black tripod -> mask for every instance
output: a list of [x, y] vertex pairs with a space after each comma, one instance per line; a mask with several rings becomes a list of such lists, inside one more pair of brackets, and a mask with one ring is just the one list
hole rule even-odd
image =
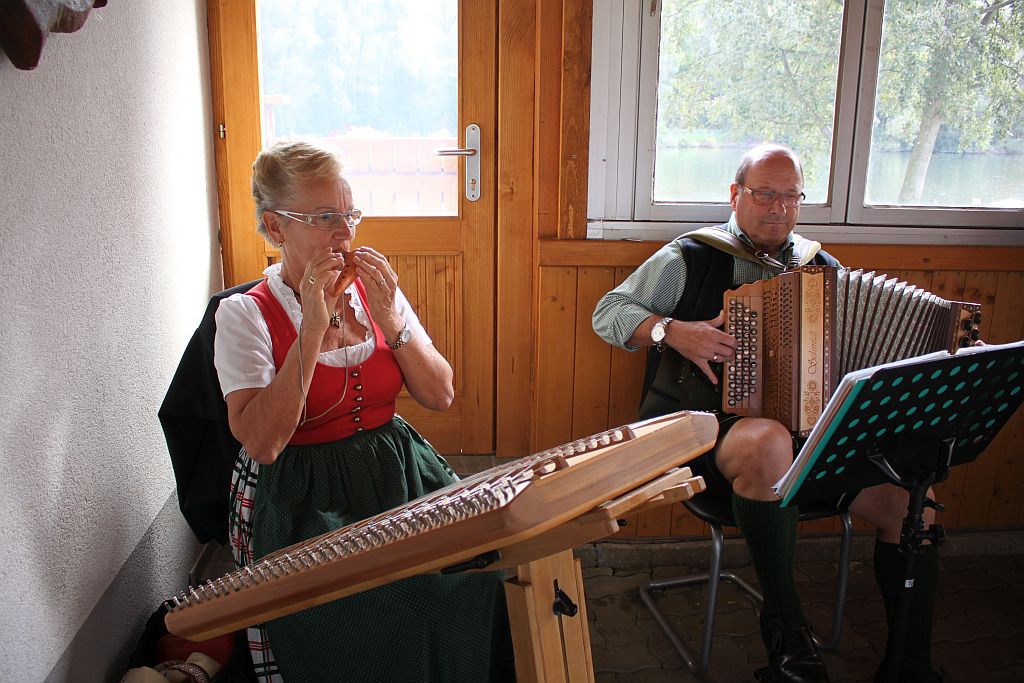
[[923, 513], [925, 507], [931, 507], [942, 512], [942, 506], [926, 495], [930, 486], [947, 479], [953, 456], [955, 441], [951, 437], [940, 441], [925, 439], [912, 446], [896, 449], [894, 454], [908, 454], [908, 466], [901, 467], [903, 474], [897, 473], [886, 453], [880, 452], [869, 456], [869, 461], [879, 469], [887, 481], [908, 491], [910, 495], [907, 514], [902, 525], [899, 548], [904, 555], [903, 579], [896, 604], [895, 616], [889, 630], [886, 651], [887, 655], [883, 681], [898, 682], [903, 649], [910, 617], [910, 609], [915, 581], [915, 561], [926, 541], [939, 547], [946, 537], [942, 525], [933, 524], [925, 528]]

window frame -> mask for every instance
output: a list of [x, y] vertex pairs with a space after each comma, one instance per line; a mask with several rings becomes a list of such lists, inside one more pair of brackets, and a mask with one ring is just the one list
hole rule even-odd
[[[658, 70], [659, 66], [661, 3], [648, 0], [594, 0], [594, 36], [591, 117], [590, 189], [588, 200], [588, 237], [608, 239], [669, 239], [697, 226], [725, 222], [731, 213], [724, 186], [722, 202], [653, 202], [651, 197], [654, 178]], [[877, 206], [864, 206], [885, 0], [869, 0], [869, 3], [845, 1], [836, 92], [830, 178], [825, 204], [806, 204], [801, 210], [800, 234], [827, 242], [875, 243], [1024, 244], [1024, 209], [992, 209]]]

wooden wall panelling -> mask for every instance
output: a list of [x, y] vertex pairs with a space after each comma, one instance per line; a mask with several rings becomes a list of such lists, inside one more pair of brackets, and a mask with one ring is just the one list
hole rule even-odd
[[536, 395], [533, 401], [532, 421], [536, 429], [529, 450], [535, 452], [572, 440], [573, 390], [575, 357], [577, 268], [541, 268], [539, 280], [539, 294], [540, 304], [535, 338], [539, 349], [537, 369]]
[[[995, 526], [1024, 525], [1024, 466], [1024, 446], [1024, 409], [1018, 409], [997, 439], [991, 450], [998, 445], [998, 454], [996, 458], [996, 470], [995, 481], [998, 488], [993, 491], [991, 512], [989, 524]], [[1000, 273], [998, 288], [1000, 306], [993, 313], [991, 340], [1003, 343], [1024, 339], [1024, 273]], [[987, 451], [983, 457], [991, 455]]]
[[[410, 302], [439, 352], [452, 363], [457, 374], [455, 378], [456, 404], [462, 400], [459, 357], [461, 322], [461, 303], [454, 294], [462, 290], [457, 287], [459, 256], [452, 254], [424, 255], [392, 255], [387, 258], [398, 276], [400, 287]], [[457, 453], [461, 450], [463, 426], [461, 416], [464, 412], [457, 409], [438, 413], [421, 408], [404, 388], [398, 400], [398, 412], [417, 427], [436, 449], [446, 453]]]
[[562, 80], [563, 0], [537, 0], [537, 56], [536, 63], [535, 152], [536, 166], [533, 180], [536, 199], [537, 231], [540, 237], [556, 237], [559, 229], [560, 141], [561, 96]]
[[903, 269], [892, 275], [904, 281], [930, 291], [932, 281], [933, 271], [919, 270], [909, 270]]
[[456, 362], [456, 368], [454, 380], [457, 393], [465, 386], [465, 380], [462, 360], [458, 354], [462, 347], [461, 338], [465, 325], [452, 323], [452, 321], [463, 321], [462, 296], [455, 295], [464, 291], [461, 285], [461, 267], [462, 257], [449, 256], [444, 259], [444, 267], [435, 271], [435, 296], [431, 297], [428, 311], [433, 322], [427, 331], [436, 339], [437, 348], [443, 348], [445, 356]]
[[[637, 420], [643, 373], [647, 354], [643, 351], [632, 352], [609, 346], [610, 351], [609, 362], [609, 379], [607, 401], [607, 416], [606, 423], [608, 427], [622, 426]], [[635, 537], [637, 533], [637, 515], [632, 515], [626, 518], [626, 525], [614, 536], [619, 537]], [[621, 283], [635, 268], [615, 267], [614, 272], [614, 280], [609, 290]]]
[[671, 535], [674, 505], [666, 505], [644, 511], [638, 514], [635, 524], [637, 537], [665, 537]]
[[613, 287], [614, 268], [587, 267], [578, 269], [576, 305], [572, 427], [573, 438], [581, 438], [604, 430], [611, 426], [608, 422], [608, 401], [610, 381], [611, 347], [593, 331], [591, 319], [597, 301]]
[[520, 456], [530, 453], [531, 432], [530, 415], [531, 386], [533, 369], [534, 337], [535, 267], [534, 159], [536, 8], [535, 0], [502, 0], [498, 10], [498, 125], [497, 136], [498, 158], [497, 253], [497, 368], [496, 453], [500, 456]]
[[589, 141], [591, 49], [593, 4], [591, 0], [564, 0], [562, 29], [561, 94], [560, 143], [558, 189], [558, 234], [560, 238], [583, 239], [586, 235]]
[[671, 505], [671, 514], [670, 535], [674, 537], [686, 538], [689, 537], [707, 537], [710, 532], [707, 525], [689, 512], [681, 503], [675, 503]]
[[609, 376], [608, 393], [606, 402], [607, 412], [606, 424], [609, 428], [624, 425], [638, 420], [638, 409], [646, 360], [646, 349], [632, 352], [607, 345], [610, 351], [609, 362]]
[[[962, 300], [981, 303], [983, 317], [980, 331], [982, 339], [989, 339], [992, 312], [993, 312], [999, 276], [999, 272], [969, 272], [965, 274]], [[967, 475], [970, 465], [953, 468], [947, 481], [939, 484], [936, 488], [937, 499], [947, 508], [937, 517], [942, 523], [949, 526], [962, 526], [960, 519], [960, 511], [963, 504], [964, 490], [967, 483]], [[989, 454], [983, 454], [984, 458]]]
[[[609, 426], [619, 426], [635, 421], [638, 417], [643, 375], [646, 364], [646, 349], [631, 352], [623, 349], [612, 348], [610, 360], [611, 365], [608, 402], [608, 418], [607, 422]], [[620, 284], [634, 271], [633, 267], [616, 267], [614, 271], [614, 281], [611, 289]]]
[[[798, 533], [819, 534], [838, 530], [841, 525], [838, 517], [829, 517], [816, 520], [801, 522], [798, 525]], [[865, 523], [862, 528], [874, 528]]]
[[[455, 294], [459, 291], [457, 285], [460, 256], [452, 254], [442, 255], [419, 255], [389, 256], [389, 261], [399, 277], [399, 285], [409, 301], [438, 351], [458, 370], [461, 366], [458, 356], [460, 331], [462, 327], [461, 302]], [[456, 393], [460, 393], [460, 378], [456, 377]]]
[[[962, 501], [963, 485], [967, 470], [965, 466], [951, 468], [947, 481], [937, 484], [934, 488], [937, 501], [941, 502], [945, 508], [943, 512], [937, 513], [936, 522], [945, 525], [949, 525], [958, 519], [960, 505]], [[949, 300], [969, 301], [978, 301], [974, 299], [967, 299], [965, 291], [967, 276], [966, 271], [937, 271], [933, 273], [930, 291]]]
[[[1021, 272], [1024, 261], [1024, 247], [950, 247], [946, 246], [825, 244], [824, 248], [849, 267], [871, 269], [894, 276], [901, 270], [916, 270], [930, 272], [938, 270], [991, 271]], [[539, 244], [540, 265], [594, 265], [625, 266], [634, 269], [665, 243], [657, 241], [630, 242], [618, 240], [572, 240], [540, 239]]]
[[[1021, 523], [1023, 502], [1021, 482], [1024, 477], [1024, 462], [1021, 458], [1022, 450], [1020, 438], [1024, 433], [1024, 410], [1019, 410], [992, 444], [974, 462], [969, 464], [964, 489], [964, 502], [959, 521], [961, 526], [1004, 526]], [[1024, 273], [999, 273], [995, 302], [990, 318], [987, 340], [994, 344], [1024, 339]]]
[[951, 270], [970, 271], [974, 270], [1019, 271], [1024, 263], [1024, 247], [972, 247], [935, 245], [824, 244], [825, 249], [847, 267], [873, 269], [893, 275], [900, 270], [917, 270], [922, 271]]

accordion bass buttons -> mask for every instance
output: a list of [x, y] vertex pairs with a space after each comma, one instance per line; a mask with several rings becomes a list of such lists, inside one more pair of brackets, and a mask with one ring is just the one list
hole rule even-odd
[[955, 339], [956, 345], [962, 348], [970, 346], [980, 339], [980, 326], [982, 319], [981, 311], [974, 305], [965, 305], [960, 314], [960, 327], [961, 333], [957, 334]]

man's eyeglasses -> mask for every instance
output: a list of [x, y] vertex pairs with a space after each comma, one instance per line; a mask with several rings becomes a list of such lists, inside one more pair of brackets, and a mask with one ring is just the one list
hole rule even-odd
[[741, 186], [744, 192], [750, 194], [755, 204], [762, 206], [772, 206], [778, 199], [786, 208], [795, 208], [800, 206], [806, 198], [805, 193], [779, 193], [771, 191], [752, 190], [744, 186]]
[[315, 214], [307, 214], [285, 211], [273, 210], [273, 213], [305, 223], [313, 227], [325, 230], [331, 230], [341, 225], [342, 221], [346, 222], [349, 227], [354, 227], [360, 223], [363, 213], [357, 209], [344, 212], [327, 212]]

